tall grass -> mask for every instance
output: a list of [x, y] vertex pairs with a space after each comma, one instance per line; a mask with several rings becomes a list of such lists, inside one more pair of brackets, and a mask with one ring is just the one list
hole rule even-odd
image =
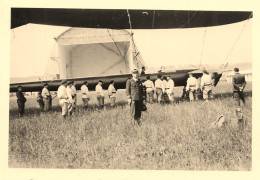
[[[9, 138], [9, 167], [52, 168], [86, 168], [90, 169], [95, 168], [101, 169], [105, 168], [110, 169], [163, 169], [186, 170], [251, 170], [251, 166], [252, 152], [251, 147], [252, 141], [251, 128], [251, 121], [252, 117], [251, 108], [251, 85], [248, 85], [246, 90], [247, 95], [246, 99], [247, 103], [243, 110], [246, 122], [246, 126], [240, 127], [236, 126], [235, 115], [235, 105], [234, 101], [230, 95], [231, 91], [230, 84], [220, 84], [215, 90], [217, 98], [208, 102], [199, 101], [191, 102], [180, 102], [179, 104], [171, 105], [147, 104], [148, 110], [142, 114], [142, 126], [140, 127], [134, 124], [129, 115], [130, 108], [125, 102], [124, 92], [119, 92], [123, 95], [117, 98], [121, 103], [115, 108], [111, 108], [107, 107], [102, 110], [97, 110], [94, 105], [85, 111], [81, 106], [76, 111], [71, 117], [65, 120], [61, 119], [60, 106], [55, 106], [50, 113], [41, 113], [36, 107], [35, 98], [28, 99], [26, 106], [26, 115], [20, 119], [17, 115], [16, 104], [12, 98], [10, 101]], [[220, 128], [212, 129], [210, 125], [221, 113], [229, 122], [227, 125]], [[178, 96], [182, 89], [176, 89], [175, 95]], [[91, 104], [95, 104], [95, 98], [93, 98]], [[57, 101], [53, 105], [57, 105]], [[80, 104], [81, 100], [77, 102]]]

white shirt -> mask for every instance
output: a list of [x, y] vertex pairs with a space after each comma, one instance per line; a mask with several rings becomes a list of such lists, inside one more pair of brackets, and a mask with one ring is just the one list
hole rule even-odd
[[110, 84], [108, 88], [108, 93], [109, 95], [114, 97], [116, 92], [116, 89], [115, 89], [113, 84]]
[[167, 93], [173, 93], [173, 89], [175, 85], [174, 86], [174, 81], [171, 79], [170, 78], [168, 82], [167, 83], [167, 87], [166, 85], [167, 89]]
[[97, 84], [95, 89], [97, 93], [97, 95], [102, 95], [100, 96], [104, 97], [104, 93], [101, 85], [99, 84]]
[[194, 77], [190, 77], [187, 79], [187, 83], [186, 90], [191, 90], [189, 89], [194, 90], [198, 88], [197, 79]]
[[74, 85], [73, 84], [71, 88], [72, 94], [72, 95], [76, 95], [77, 91], [76, 93], [76, 89]]
[[201, 88], [202, 88], [206, 85], [210, 85], [211, 84], [212, 86], [212, 80], [211, 76], [207, 74], [203, 74], [202, 78], [201, 79]]
[[157, 79], [155, 82], [155, 88], [161, 88], [164, 92], [164, 88], [163, 81], [161, 79]]
[[150, 92], [150, 91], [154, 90], [154, 83], [150, 80], [146, 80], [144, 83], [144, 84], [146, 87], [146, 91]]
[[63, 85], [62, 85], [58, 88], [57, 95], [60, 101], [60, 103], [66, 102], [68, 97], [67, 95], [67, 91], [65, 86]]
[[82, 85], [81, 88], [82, 98], [88, 98], [88, 87], [86, 85]]
[[44, 87], [42, 90], [42, 93], [41, 94], [43, 98], [47, 98], [47, 96], [50, 96], [50, 93], [48, 89]]

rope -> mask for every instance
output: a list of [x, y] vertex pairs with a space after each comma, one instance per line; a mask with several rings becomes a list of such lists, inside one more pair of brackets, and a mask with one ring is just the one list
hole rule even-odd
[[153, 18], [152, 25], [152, 29], [154, 29], [154, 23], [155, 13], [155, 9], [153, 12]]
[[128, 9], [127, 10], [128, 17], [129, 21], [130, 29], [131, 35], [132, 33], [132, 27], [130, 15]]
[[[205, 42], [206, 32], [207, 28], [205, 28], [203, 39], [203, 43], [202, 48], [200, 59], [199, 70], [202, 65], [202, 59], [204, 48]], [[205, 69], [204, 66], [203, 68]]]
[[221, 66], [220, 70], [221, 69], [225, 66], [223, 65], [226, 64], [230, 55], [233, 50], [235, 46], [239, 40], [245, 28], [248, 23], [250, 18], [251, 18], [252, 14], [252, 12], [243, 26], [241, 31], [240, 32], [233, 45], [228, 53], [226, 58]]
[[113, 50], [105, 46], [104, 44], [100, 43], [98, 43], [106, 49], [113, 52], [114, 53], [119, 56], [121, 55], [119, 54]]
[[188, 21], [184, 24], [180, 26], [179, 27], [179, 28], [183, 28], [184, 27], [188, 24], [190, 23], [190, 22], [193, 18], [197, 12], [196, 10], [190, 19], [189, 16], [189, 10], [188, 12]]
[[123, 57], [122, 53], [121, 52], [113, 38], [108, 29], [107, 30], [108, 32], [115, 45], [119, 52], [122, 57]]

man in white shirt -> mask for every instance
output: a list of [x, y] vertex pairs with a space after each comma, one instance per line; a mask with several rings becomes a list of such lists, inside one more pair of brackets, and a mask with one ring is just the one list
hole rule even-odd
[[77, 91], [75, 86], [75, 82], [73, 80], [72, 82], [71, 90], [72, 94], [72, 98], [74, 101], [74, 108], [76, 108], [77, 98]]
[[95, 89], [97, 93], [97, 99], [99, 108], [102, 109], [104, 108], [104, 94], [102, 86], [102, 82], [103, 83], [100, 79], [98, 83], [95, 88]]
[[86, 108], [88, 106], [88, 102], [90, 98], [89, 99], [88, 90], [88, 86], [87, 88], [88, 82], [86, 81], [84, 81], [82, 87], [81, 85], [81, 90], [82, 96], [83, 106]]
[[170, 103], [173, 103], [174, 101], [174, 94], [173, 89], [175, 85], [174, 86], [174, 82], [169, 75], [168, 77], [167, 75], [167, 83], [166, 90], [168, 98]]
[[111, 103], [111, 106], [114, 107], [115, 106], [116, 96], [116, 90], [114, 86], [114, 82], [112, 79], [108, 88], [108, 95], [110, 99]]
[[50, 108], [51, 104], [52, 98], [50, 93], [48, 89], [48, 85], [46, 82], [44, 85], [44, 89], [43, 87], [41, 95], [43, 98], [44, 106], [44, 110], [45, 112], [50, 110], [51, 106]]
[[145, 78], [147, 79], [144, 83], [145, 88], [146, 86], [146, 101], [149, 103], [153, 103], [154, 89], [155, 89], [153, 81], [150, 80], [150, 75], [149, 75]]
[[207, 102], [208, 100], [208, 98], [213, 98], [212, 91], [213, 82], [211, 77], [207, 71], [205, 70], [203, 70], [203, 75], [201, 79], [201, 90], [203, 93], [203, 100], [204, 98]]
[[66, 85], [67, 87], [67, 80], [63, 80], [62, 79], [61, 84], [58, 89], [57, 94], [59, 101], [59, 103], [62, 109], [62, 115], [64, 119], [68, 113], [68, 99]]
[[196, 101], [196, 90], [198, 89], [197, 80], [194, 76], [193, 78], [193, 74], [189, 74], [189, 78], [187, 80], [186, 91], [189, 92], [189, 97], [190, 101], [193, 101], [195, 99]]
[[75, 102], [72, 96], [72, 90], [71, 88], [73, 84], [72, 85], [72, 81], [68, 81], [67, 84], [67, 88], [66, 88], [68, 99], [68, 109], [69, 115], [73, 115], [72, 114], [73, 109], [75, 109]]
[[162, 103], [162, 96], [164, 92], [165, 88], [162, 81], [162, 75], [160, 74], [157, 75], [157, 80], [155, 82], [155, 86], [157, 98], [157, 102], [160, 103]]
[[163, 103], [168, 103], [169, 101], [168, 95], [167, 92], [167, 85], [168, 81], [167, 83], [167, 77], [165, 76], [163, 76], [163, 81], [162, 79], [164, 89], [162, 97], [163, 101]]

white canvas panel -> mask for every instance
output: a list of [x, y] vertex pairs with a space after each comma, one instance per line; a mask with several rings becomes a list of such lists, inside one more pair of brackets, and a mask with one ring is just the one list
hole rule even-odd
[[[118, 43], [116, 48], [115, 43], [92, 44], [79, 45], [72, 49], [70, 53], [72, 74], [70, 75], [74, 78], [82, 77], [101, 76], [111, 75], [126, 74], [130, 72], [126, 59], [127, 59], [126, 53], [129, 47], [129, 42], [122, 42]], [[125, 59], [123, 58], [125, 55]]]

